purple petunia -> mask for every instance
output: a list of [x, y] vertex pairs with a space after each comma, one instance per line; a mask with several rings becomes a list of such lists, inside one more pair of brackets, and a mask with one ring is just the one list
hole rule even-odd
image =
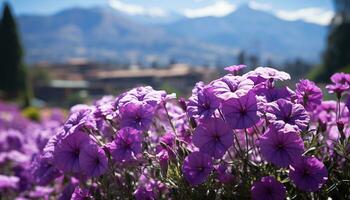
[[164, 90], [158, 91], [154, 90], [152, 87], [148, 86], [144, 87], [138, 87], [131, 90], [127, 92], [118, 99], [118, 106], [120, 107], [125, 105], [131, 102], [138, 103], [143, 103], [151, 105], [152, 107], [156, 107], [166, 96], [167, 94]]
[[14, 176], [10, 176], [2, 175], [0, 173], [0, 191], [4, 189], [17, 189], [18, 187], [18, 186], [20, 179], [18, 177]]
[[291, 102], [287, 100], [283, 99], [280, 99], [275, 102], [270, 103], [266, 110], [267, 114], [266, 115], [269, 122], [272, 123], [276, 121], [281, 121], [285, 123], [286, 124], [290, 125], [299, 130], [305, 130], [309, 124], [310, 118], [307, 112], [301, 104], [294, 104]]
[[71, 172], [76, 173], [80, 172], [81, 169], [79, 163], [79, 156], [82, 149], [92, 141], [86, 133], [79, 131], [69, 135], [65, 138], [60, 141], [59, 142], [55, 148], [53, 153], [54, 157], [53, 163], [54, 163], [56, 167], [64, 172]]
[[261, 180], [257, 181], [254, 182], [252, 187], [251, 190], [252, 199], [255, 200], [282, 200], [286, 198], [286, 190], [285, 186], [274, 178], [270, 176], [265, 176], [267, 177], [262, 177]]
[[350, 112], [350, 94], [349, 94], [346, 101], [345, 105], [348, 109]]
[[298, 99], [297, 100], [298, 103], [303, 105], [307, 111], [313, 111], [317, 106], [321, 104], [322, 100], [322, 92], [320, 88], [316, 86], [317, 85], [313, 82], [308, 80], [300, 80], [299, 83], [296, 84], [296, 94]]
[[235, 98], [231, 98], [227, 100], [222, 103], [222, 110], [225, 117], [225, 119], [230, 126], [234, 129], [240, 129], [249, 128], [256, 124], [259, 120], [257, 102], [254, 92], [250, 91], [245, 95], [237, 99]]
[[226, 100], [230, 98], [238, 98], [244, 95], [245, 95], [253, 88], [254, 84], [250, 79], [247, 79], [240, 76], [234, 76], [230, 74], [219, 79], [212, 82], [211, 82], [210, 86], [212, 87], [215, 94], [217, 96], [222, 100]]
[[292, 95], [295, 93], [290, 89], [287, 87], [278, 88], [272, 87], [274, 88], [266, 87], [256, 88], [256, 94], [265, 97], [267, 102], [272, 102], [282, 98], [285, 99], [290, 100]]
[[91, 108], [89, 107], [84, 107], [82, 108], [80, 110], [80, 108], [73, 112], [71, 114], [68, 119], [65, 123], [63, 127], [63, 128], [65, 132], [65, 136], [78, 132], [83, 130], [83, 128], [92, 129], [96, 129], [96, 124], [93, 118], [93, 112]]
[[340, 73], [336, 73], [331, 76], [331, 78], [330, 78], [333, 83], [340, 84], [346, 84], [350, 85], [350, 74], [345, 73], [341, 72]]
[[290, 166], [289, 175], [290, 178], [297, 187], [298, 188], [303, 191], [310, 192], [314, 192], [320, 189], [325, 182], [327, 181], [328, 177], [328, 173], [326, 168], [323, 163], [316, 158], [314, 157], [303, 157], [303, 158], [298, 161], [300, 162], [295, 163]]
[[266, 131], [259, 139], [259, 144], [262, 156], [268, 161], [280, 167], [287, 167], [294, 162], [301, 158], [302, 154], [304, 151], [304, 144], [302, 138], [298, 134], [292, 127], [288, 126], [284, 126], [284, 124], [275, 122], [275, 123], [270, 125]]
[[213, 90], [214, 89], [210, 87], [206, 87], [191, 96], [187, 105], [187, 112], [190, 117], [201, 118], [207, 118], [211, 117], [218, 107], [219, 107], [220, 103], [219, 101], [214, 94]]
[[182, 168], [182, 171], [186, 180], [192, 185], [195, 186], [205, 182], [205, 181], [213, 170], [213, 166], [212, 159], [209, 155], [198, 152], [194, 152], [190, 154], [185, 158]]
[[31, 166], [31, 173], [36, 184], [43, 186], [48, 184], [55, 179], [61, 175], [60, 171], [52, 164], [52, 160], [50, 157], [42, 156], [37, 156], [33, 162]]
[[242, 65], [234, 65], [227, 67], [223, 68], [227, 71], [228, 71], [234, 75], [237, 75], [240, 70], [245, 68], [248, 66], [244, 65], [240, 64]]
[[226, 124], [222, 119], [210, 118], [211, 119], [202, 120], [199, 124], [194, 133], [192, 141], [193, 141], [193, 144], [199, 148], [201, 152], [205, 153], [219, 160], [226, 152], [228, 148], [232, 146], [233, 142], [233, 134], [232, 130], [229, 125]]
[[138, 130], [131, 127], [126, 127], [119, 130], [115, 139], [113, 142], [108, 144], [108, 147], [114, 160], [117, 162], [124, 163], [128, 163], [137, 160], [140, 156], [142, 152], [142, 139], [141, 132]]
[[105, 173], [108, 167], [108, 163], [107, 158], [103, 149], [99, 147], [95, 144], [90, 144], [92, 145], [86, 145], [82, 150], [80, 153], [79, 158], [79, 164], [82, 171], [85, 175], [93, 177], [97, 177]]
[[130, 102], [120, 108], [120, 126], [123, 127], [133, 127], [133, 128], [145, 131], [148, 130], [150, 125], [151, 125], [154, 114], [154, 107], [148, 104], [140, 103], [136, 103]]
[[347, 84], [341, 84], [337, 83], [335, 84], [331, 84], [326, 86], [326, 90], [327, 89], [329, 93], [335, 93], [338, 99], [340, 99], [342, 97], [343, 93], [349, 90], [350, 86], [346, 83]]
[[276, 69], [271, 68], [267, 67], [259, 67], [252, 71], [251, 71], [243, 75], [243, 77], [247, 78], [252, 80], [255, 84], [256, 85], [267, 80], [279, 80], [283, 81], [286, 80], [290, 80], [291, 78], [289, 74], [285, 72], [276, 70]]

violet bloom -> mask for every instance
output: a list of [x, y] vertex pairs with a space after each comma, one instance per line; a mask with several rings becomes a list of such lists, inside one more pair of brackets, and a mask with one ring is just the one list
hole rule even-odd
[[300, 80], [299, 83], [296, 84], [296, 94], [298, 99], [297, 100], [298, 103], [303, 105], [307, 111], [312, 112], [317, 106], [321, 104], [323, 96], [322, 93], [321, 89], [319, 87], [318, 88], [314, 82], [307, 80]]
[[203, 183], [208, 177], [212, 171], [213, 169], [212, 159], [209, 155], [202, 153], [198, 152], [194, 152], [190, 154], [185, 158], [182, 168], [182, 171], [186, 180], [192, 185], [195, 186]]
[[55, 148], [53, 153], [54, 157], [54, 163], [56, 167], [64, 172], [68, 172], [67, 173], [71, 172], [76, 173], [80, 172], [81, 169], [79, 163], [79, 156], [82, 149], [92, 141], [86, 133], [79, 131], [67, 136], [67, 137], [63, 139], [59, 142]]
[[127, 92], [119, 98], [118, 103], [119, 106], [123, 106], [129, 103], [129, 102], [144, 103], [151, 105], [152, 107], [156, 107], [167, 95], [167, 94], [164, 90], [158, 91], [154, 90], [152, 87], [148, 86], [144, 87], [138, 87], [131, 90]]
[[308, 192], [314, 192], [320, 189], [327, 180], [328, 178], [328, 173], [326, 168], [323, 163], [316, 158], [314, 157], [302, 157], [304, 158], [298, 161], [300, 162], [295, 163], [290, 166], [289, 175], [289, 176], [292, 181], [300, 190]]
[[37, 156], [33, 162], [30, 168], [31, 170], [30, 169], [33, 178], [36, 184], [43, 186], [47, 185], [52, 181], [60, 176], [61, 176], [61, 174], [59, 170], [52, 164], [52, 159], [49, 157], [41, 156]]
[[302, 138], [298, 134], [293, 128], [289, 126], [285, 126], [281, 123], [276, 123], [270, 125], [266, 132], [259, 138], [259, 142], [260, 150], [262, 155], [267, 161], [272, 163], [280, 167], [287, 167], [294, 162], [301, 158], [302, 154], [304, 151], [304, 144]]
[[79, 158], [79, 164], [82, 171], [85, 175], [92, 177], [97, 177], [105, 173], [108, 167], [108, 162], [107, 158], [103, 149], [99, 147], [95, 144], [90, 144], [92, 145], [86, 145], [82, 150], [80, 153]]
[[215, 170], [217, 175], [218, 180], [223, 184], [229, 184], [233, 182], [234, 181], [234, 177], [231, 172], [232, 171], [231, 167], [230, 170], [227, 166], [227, 164], [222, 164], [215, 166]]
[[307, 112], [301, 104], [294, 104], [291, 102], [287, 100], [283, 99], [280, 99], [275, 102], [270, 103], [266, 111], [267, 112], [266, 116], [270, 123], [272, 123], [276, 121], [281, 121], [292, 126], [297, 129], [302, 131], [306, 129], [309, 123], [310, 119], [310, 118]]
[[78, 186], [77, 186], [71, 196], [71, 200], [83, 200], [90, 199], [92, 198], [90, 193], [88, 189], [83, 189]]
[[151, 105], [147, 104], [130, 102], [120, 108], [120, 126], [123, 127], [132, 127], [139, 130], [146, 131], [148, 130], [150, 125], [151, 125], [154, 114], [154, 109]]
[[282, 200], [286, 198], [286, 189], [284, 185], [273, 177], [269, 176], [265, 176], [267, 177], [262, 177], [259, 181], [255, 181], [252, 186], [251, 191], [252, 199], [255, 200]]
[[187, 105], [187, 112], [189, 116], [189, 117], [202, 118], [207, 118], [211, 117], [218, 107], [219, 107], [220, 103], [219, 101], [214, 94], [213, 90], [214, 89], [210, 87], [206, 87], [191, 96]]
[[282, 98], [285, 99], [290, 100], [292, 95], [294, 95], [294, 92], [287, 87], [278, 88], [272, 87], [274, 88], [266, 87], [262, 87], [257, 89], [256, 90], [256, 94], [260, 96], [264, 96], [265, 97], [267, 102], [272, 102]]
[[242, 65], [234, 65], [227, 67], [223, 68], [227, 71], [228, 71], [234, 75], [237, 75], [240, 70], [247, 67], [248, 66], [244, 65], [240, 64]]
[[119, 130], [115, 139], [113, 142], [108, 144], [108, 148], [110, 149], [111, 154], [116, 162], [127, 163], [137, 160], [140, 156], [142, 152], [142, 139], [141, 132], [138, 130], [130, 127], [126, 127]]
[[346, 101], [345, 105], [348, 109], [350, 112], [350, 94], [349, 94]]
[[18, 177], [14, 176], [10, 176], [2, 175], [0, 173], [0, 191], [4, 189], [17, 189], [18, 187], [18, 186], [20, 179]]
[[200, 151], [209, 155], [219, 160], [226, 152], [228, 148], [232, 146], [233, 142], [233, 134], [232, 130], [229, 125], [225, 123], [222, 119], [210, 118], [211, 119], [201, 120], [194, 133], [192, 140], [193, 144], [198, 147]]
[[223, 77], [210, 83], [210, 85], [213, 89], [213, 91], [217, 97], [218, 96], [221, 100], [226, 100], [230, 98], [238, 98], [245, 95], [252, 89], [254, 85], [253, 81], [250, 80], [240, 76], [234, 76], [230, 74]]
[[87, 108], [84, 107], [84, 109], [79, 109], [71, 114], [68, 119], [65, 123], [63, 127], [63, 128], [65, 132], [65, 136], [66, 136], [73, 133], [78, 131], [78, 132], [83, 130], [83, 128], [92, 129], [96, 129], [96, 125], [94, 120], [93, 117], [93, 111], [89, 108], [91, 107]]
[[338, 99], [340, 99], [341, 98], [343, 93], [349, 90], [350, 87], [349, 86], [346, 82], [346, 84], [341, 84], [337, 83], [335, 84], [331, 84], [326, 86], [326, 90], [327, 89], [329, 93], [335, 93]]
[[276, 70], [276, 69], [271, 68], [267, 67], [259, 67], [252, 71], [251, 71], [243, 75], [244, 77], [252, 80], [255, 84], [256, 85], [267, 80], [279, 80], [283, 81], [286, 80], [290, 80], [291, 78], [289, 74], [285, 72]]
[[331, 78], [330, 78], [333, 83], [340, 84], [346, 84], [350, 85], [350, 74], [345, 73], [341, 72], [340, 73], [336, 73], [331, 76]]
[[222, 103], [222, 110], [226, 120], [229, 125], [234, 129], [240, 129], [249, 128], [256, 124], [259, 120], [257, 102], [254, 92], [250, 91], [245, 95], [237, 99], [235, 98], [231, 98], [227, 100]]

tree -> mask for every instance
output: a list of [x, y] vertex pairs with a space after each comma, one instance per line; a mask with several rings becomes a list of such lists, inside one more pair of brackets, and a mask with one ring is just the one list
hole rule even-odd
[[27, 85], [26, 69], [23, 63], [22, 56], [23, 58], [23, 53], [15, 20], [11, 12], [9, 4], [5, 2], [4, 6], [3, 13], [0, 23], [0, 89], [3, 93], [5, 98], [10, 99], [18, 98], [23, 96], [25, 104], [29, 104], [29, 94], [28, 90]]
[[330, 27], [330, 31], [327, 42], [327, 47], [324, 53], [323, 58], [323, 64], [318, 68], [311, 74], [316, 81], [323, 82], [329, 81], [329, 77], [335, 72], [340, 71], [349, 70], [350, 66], [350, 8], [350, 4], [348, 0], [335, 0], [334, 3], [335, 3], [336, 13], [332, 21], [332, 25]]

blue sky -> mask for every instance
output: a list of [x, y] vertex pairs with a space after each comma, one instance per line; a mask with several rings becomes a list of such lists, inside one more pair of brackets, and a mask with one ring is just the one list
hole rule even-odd
[[[333, 6], [332, 4], [332, 0], [7, 0], [11, 3], [13, 8], [17, 14], [51, 14], [67, 8], [76, 7], [110, 6], [118, 10], [121, 10], [130, 14], [145, 14], [159, 16], [165, 16], [171, 11], [183, 14], [188, 17], [215, 16], [223, 16], [235, 10], [241, 3], [249, 3], [249, 5], [255, 9], [268, 11], [283, 19], [290, 20], [295, 20], [299, 19], [320, 24], [327, 24], [332, 15]], [[0, 0], [0, 2], [4, 2], [5, 0]]]

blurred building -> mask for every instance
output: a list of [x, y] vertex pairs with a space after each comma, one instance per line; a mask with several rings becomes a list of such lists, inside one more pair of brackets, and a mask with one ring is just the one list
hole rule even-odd
[[58, 102], [66, 100], [71, 96], [83, 92], [89, 94], [90, 97], [97, 98], [107, 94], [111, 94], [116, 95], [134, 87], [148, 85], [156, 89], [163, 89], [174, 90], [168, 92], [181, 91], [183, 95], [188, 95], [197, 81], [208, 81], [213, 79], [216, 75], [216, 70], [203, 67], [194, 67], [184, 64], [174, 64], [165, 68], [142, 68], [129, 66], [129, 69], [125, 69], [116, 67], [106, 67], [95, 65], [91, 63], [80, 62], [78, 63], [72, 63], [46, 66], [51, 76], [50, 81], [48, 82], [37, 84], [34, 86], [36, 98], [37, 97], [47, 102]]

